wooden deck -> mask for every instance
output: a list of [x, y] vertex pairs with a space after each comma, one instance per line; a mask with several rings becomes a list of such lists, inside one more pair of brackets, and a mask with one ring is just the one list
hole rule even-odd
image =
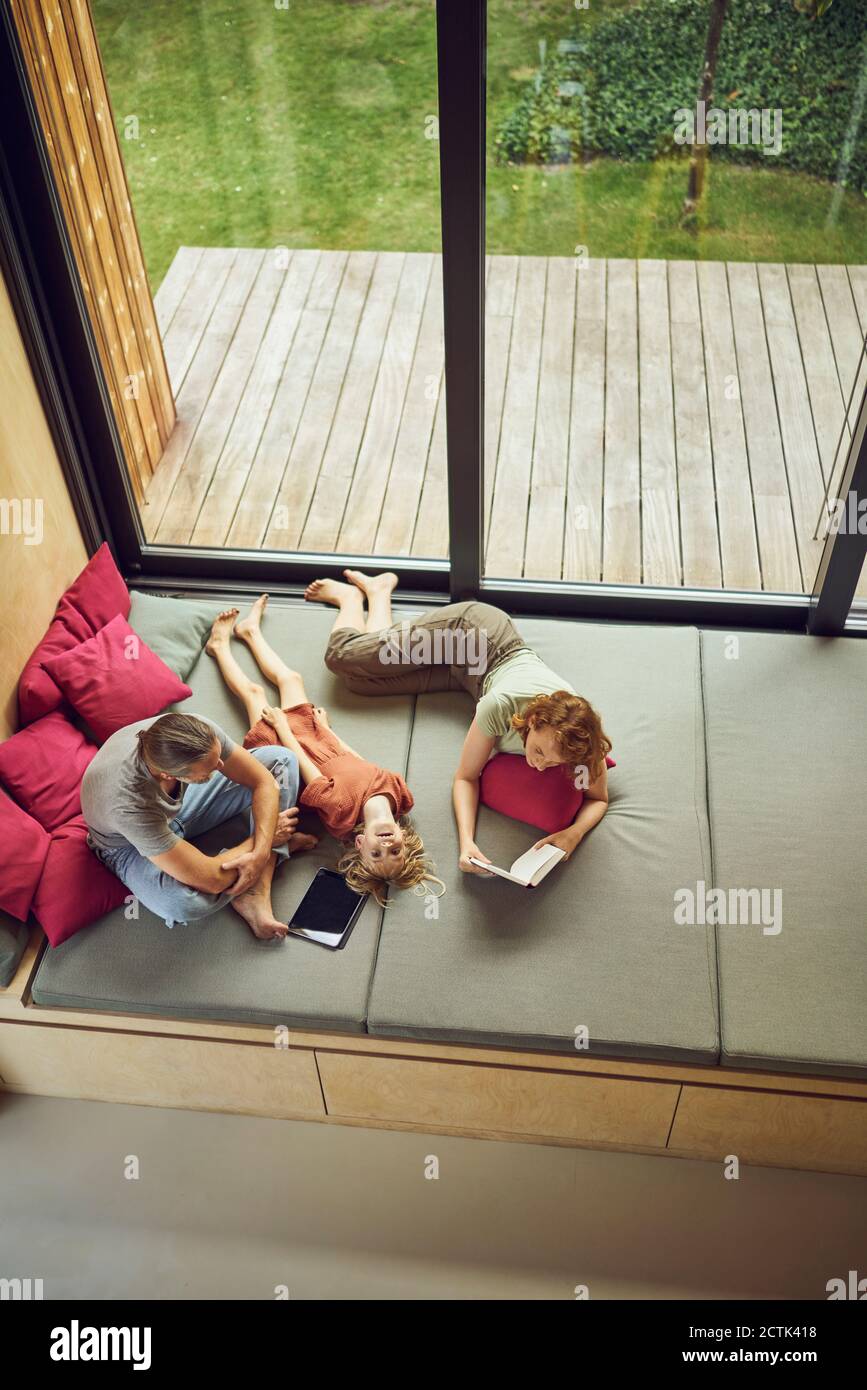
[[[867, 328], [867, 267], [572, 259], [505, 256], [488, 258], [486, 334], [486, 571], [487, 575], [795, 592], [811, 589], [822, 544], [813, 539], [856, 373], [861, 391], [867, 376], [861, 353]], [[445, 557], [448, 546], [440, 257], [430, 254], [295, 250], [280, 265], [275, 251], [181, 247], [155, 299], [176, 406], [177, 424], [147, 489], [143, 518], [148, 539], [163, 543], [396, 556]]]

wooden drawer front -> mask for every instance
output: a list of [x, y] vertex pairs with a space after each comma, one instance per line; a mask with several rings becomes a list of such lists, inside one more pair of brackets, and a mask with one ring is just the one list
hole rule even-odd
[[595, 1142], [665, 1147], [679, 1087], [673, 1083], [637, 1082], [537, 1071], [317, 1051], [317, 1059], [329, 1116], [363, 1118], [492, 1133], [535, 1135]]
[[747, 1162], [842, 1172], [867, 1173], [867, 1103], [852, 1101], [752, 1091], [720, 1090], [684, 1085], [669, 1143], [669, 1148], [721, 1159], [732, 1153]]
[[8, 1085], [31, 1093], [140, 1104], [275, 1116], [325, 1116], [313, 1051], [283, 1050], [268, 1046], [222, 1043], [151, 1035], [99, 1032], [60, 1027], [0, 1023], [0, 1077]]

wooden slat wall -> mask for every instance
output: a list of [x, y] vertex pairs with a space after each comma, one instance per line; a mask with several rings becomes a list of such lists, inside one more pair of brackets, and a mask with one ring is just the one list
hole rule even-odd
[[88, 0], [12, 0], [12, 9], [39, 114], [133, 487], [139, 502], [165, 448], [175, 421], [175, 407], [130, 198]]

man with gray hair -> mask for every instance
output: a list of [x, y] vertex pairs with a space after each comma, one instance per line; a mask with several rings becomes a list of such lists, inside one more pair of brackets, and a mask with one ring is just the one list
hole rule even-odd
[[[171, 713], [123, 727], [106, 741], [88, 767], [82, 783], [81, 801], [90, 847], [144, 905], [171, 925], [204, 918], [230, 903], [260, 940], [286, 938], [286, 925], [275, 918], [271, 901], [271, 883], [278, 859], [317, 844], [315, 837], [297, 832], [298, 763], [294, 752], [279, 746], [248, 751], [233, 743], [214, 721], [192, 714]], [[242, 812], [250, 812], [250, 836], [230, 850], [210, 857], [189, 841]]]

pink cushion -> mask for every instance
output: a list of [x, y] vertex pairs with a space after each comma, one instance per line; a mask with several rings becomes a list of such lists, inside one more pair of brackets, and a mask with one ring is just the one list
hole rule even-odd
[[41, 826], [0, 790], [0, 841], [3, 853], [3, 863], [0, 875], [0, 907], [20, 921], [26, 921], [42, 873], [49, 847], [49, 836]]
[[129, 892], [124, 884], [102, 864], [86, 843], [87, 827], [83, 818], [79, 816], [54, 832], [47, 847], [47, 855], [41, 879], [33, 903], [33, 911], [52, 946], [57, 946], [81, 929], [121, 905]]
[[142, 641], [123, 617], [117, 616], [89, 640], [45, 663], [46, 668], [69, 702], [101, 742], [125, 725], [157, 715], [169, 705], [188, 698], [192, 692]]
[[24, 728], [0, 745], [0, 781], [22, 807], [49, 833], [81, 812], [80, 787], [85, 770], [98, 750], [70, 721], [61, 711], [54, 711]]
[[63, 699], [62, 693], [41, 664], [87, 640], [119, 613], [126, 618], [130, 610], [129, 592], [116, 566], [108, 546], [104, 543], [60, 600], [55, 617], [41, 641], [26, 663], [18, 684], [19, 719], [24, 726], [60, 707]]
[[[531, 767], [522, 755], [499, 753], [489, 760], [482, 772], [480, 780], [480, 798], [483, 804], [498, 812], [536, 827], [551, 835], [572, 823], [583, 803], [584, 791], [576, 787], [570, 770], [560, 766], [549, 768], [541, 772]], [[609, 767], [615, 766], [614, 760], [609, 757], [605, 760]]]

